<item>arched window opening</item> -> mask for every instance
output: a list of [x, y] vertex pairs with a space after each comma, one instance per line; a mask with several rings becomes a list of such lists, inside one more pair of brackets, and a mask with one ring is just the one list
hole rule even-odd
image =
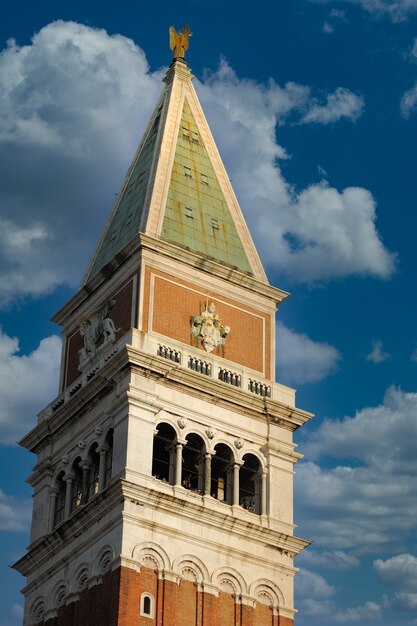
[[65, 513], [66, 487], [66, 483], [64, 479], [64, 472], [61, 472], [58, 476], [56, 482], [56, 487], [57, 489], [55, 503], [54, 519], [53, 524], [54, 527], [61, 523], [64, 519]]
[[83, 472], [80, 466], [81, 458], [77, 457], [73, 464], [72, 469], [73, 476], [72, 489], [72, 503], [71, 510], [73, 511], [80, 507], [83, 502]]
[[108, 449], [106, 456], [106, 467], [104, 485], [105, 487], [109, 485], [112, 475], [113, 453], [114, 432], [112, 428], [107, 434], [105, 442]]
[[259, 459], [252, 454], [246, 454], [243, 458], [244, 464], [241, 466], [239, 474], [239, 504], [247, 510], [261, 515], [261, 491], [262, 487], [261, 482], [262, 468]]
[[211, 487], [210, 494], [218, 500], [229, 504], [233, 504], [233, 460], [234, 460], [232, 451], [226, 444], [219, 444], [215, 446], [215, 454], [211, 461]]
[[143, 593], [141, 597], [140, 606], [140, 615], [145, 617], [154, 618], [154, 599], [152, 595], [148, 593]]
[[175, 457], [176, 433], [171, 425], [164, 423], [160, 423], [157, 428], [157, 432], [154, 437], [153, 445], [152, 468], [152, 476], [164, 482], [174, 484], [175, 478]]
[[100, 456], [97, 451], [98, 445], [96, 442], [91, 448], [89, 454], [89, 458], [90, 464], [89, 473], [88, 496], [89, 499], [98, 493], [99, 489], [99, 476], [100, 460]]
[[183, 447], [182, 458], [182, 473], [181, 482], [182, 486], [193, 491], [203, 494], [205, 487], [205, 445], [203, 439], [198, 435], [193, 433], [186, 436], [187, 444]]

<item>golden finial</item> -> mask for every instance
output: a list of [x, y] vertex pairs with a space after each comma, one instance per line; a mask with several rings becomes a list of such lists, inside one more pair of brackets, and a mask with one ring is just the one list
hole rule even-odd
[[174, 27], [172, 25], [169, 29], [170, 37], [170, 48], [173, 52], [173, 59], [185, 59], [185, 51], [188, 50], [189, 44], [189, 39], [192, 35], [188, 24], [186, 24], [183, 30], [177, 33]]

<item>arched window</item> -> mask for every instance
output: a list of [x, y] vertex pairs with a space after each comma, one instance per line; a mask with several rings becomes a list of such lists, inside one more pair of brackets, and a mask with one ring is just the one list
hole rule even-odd
[[152, 595], [148, 593], [143, 593], [141, 597], [140, 604], [140, 615], [145, 617], [154, 618], [154, 599]]
[[234, 459], [232, 451], [226, 444], [219, 444], [215, 446], [215, 454], [211, 461], [211, 487], [210, 494], [217, 499], [228, 504], [233, 504], [233, 461]]
[[73, 477], [72, 488], [72, 500], [71, 511], [76, 510], [82, 504], [83, 500], [83, 472], [80, 466], [81, 458], [77, 457], [74, 462], [72, 468]]
[[64, 520], [65, 509], [66, 489], [66, 483], [64, 479], [64, 472], [62, 471], [58, 476], [56, 482], [56, 489], [57, 489], [55, 502], [55, 506], [53, 526], [54, 527], [56, 526]]
[[113, 448], [114, 432], [112, 428], [107, 434], [105, 442], [108, 449], [106, 456], [106, 468], [104, 485], [105, 487], [109, 485], [112, 476], [113, 454]]
[[198, 435], [193, 433], [186, 436], [187, 444], [183, 447], [182, 458], [183, 458], [181, 483], [183, 487], [203, 494], [205, 486], [205, 445], [203, 439]]
[[175, 455], [176, 433], [172, 426], [166, 423], [162, 423], [157, 426], [157, 432], [154, 437], [153, 445], [152, 468], [152, 475], [156, 478], [174, 485], [175, 475]]
[[97, 451], [98, 445], [96, 442], [90, 449], [89, 456], [90, 467], [89, 470], [88, 499], [89, 499], [98, 493], [99, 487], [99, 477], [100, 457]]
[[261, 494], [262, 486], [261, 482], [262, 470], [261, 464], [258, 458], [252, 454], [248, 453], [243, 458], [244, 464], [240, 467], [239, 478], [239, 504], [244, 508], [254, 513], [261, 514]]

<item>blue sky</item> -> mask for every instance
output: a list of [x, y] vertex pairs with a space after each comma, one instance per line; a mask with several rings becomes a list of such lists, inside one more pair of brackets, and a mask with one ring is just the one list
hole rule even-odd
[[271, 282], [294, 295], [279, 308], [277, 332], [278, 380], [298, 387], [298, 405], [316, 413], [316, 418], [296, 435], [305, 459], [296, 469], [296, 518], [299, 535], [313, 540], [313, 546], [298, 559], [297, 603], [300, 626], [347, 624], [389, 626], [417, 623], [417, 379], [417, 297], [416, 293], [417, 169], [417, 0], [286, 1], [191, 0], [175, 3], [65, 1], [36, 3], [17, 1], [0, 8], [0, 325], [1, 376], [0, 381], [0, 518], [1, 572], [0, 626], [18, 626], [22, 621], [21, 577], [7, 567], [22, 553], [28, 542], [31, 488], [24, 482], [35, 459], [14, 444], [35, 422], [35, 415], [56, 393], [60, 346], [59, 330], [48, 320], [75, 291], [160, 90], [163, 72], [170, 59], [168, 26], [189, 23], [194, 34], [188, 55], [197, 90]]

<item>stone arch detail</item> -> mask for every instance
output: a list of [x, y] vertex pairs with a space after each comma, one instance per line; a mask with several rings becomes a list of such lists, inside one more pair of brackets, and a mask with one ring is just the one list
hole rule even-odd
[[259, 461], [262, 471], [267, 471], [267, 460], [265, 456], [258, 450], [253, 449], [249, 447], [247, 448], [245, 447], [241, 450], [240, 450], [238, 455], [236, 455], [236, 460], [243, 462], [243, 457], [248, 454], [250, 454], [255, 457]]
[[[285, 606], [285, 601], [284, 596], [280, 588], [273, 582], [267, 579], [258, 579], [251, 584], [250, 587], [249, 592], [252, 597], [256, 598], [258, 602], [272, 606], [275, 608]], [[272, 602], [266, 602], [269, 597]]]
[[177, 573], [182, 577], [188, 580], [191, 580], [198, 583], [209, 582], [210, 579], [208, 570], [203, 561], [193, 555], [186, 554], [176, 558], [173, 563], [173, 571]]
[[85, 563], [81, 563], [76, 570], [72, 581], [73, 591], [76, 592], [82, 591], [87, 588], [89, 579], [91, 574], [91, 570], [89, 565]]
[[[218, 586], [222, 591], [222, 585], [225, 592], [227, 587], [232, 588], [235, 590], [231, 593], [235, 593], [237, 595], [243, 594], [247, 595], [247, 586], [245, 581], [242, 575], [236, 570], [232, 568], [228, 567], [221, 567], [214, 571], [212, 575], [212, 583]], [[226, 591], [229, 593], [231, 591]]]
[[166, 569], [170, 569], [170, 560], [165, 550], [155, 543], [150, 542], [146, 542], [141, 544], [137, 544], [132, 551], [132, 558], [144, 567], [161, 570]]
[[114, 559], [114, 547], [110, 545], [106, 545], [101, 548], [96, 557], [94, 567], [94, 573], [97, 575], [103, 575], [109, 571], [110, 571], [112, 563]]
[[46, 610], [46, 605], [45, 600], [43, 596], [38, 596], [32, 603], [30, 608], [29, 615], [29, 624], [36, 624], [40, 622], [44, 619]]
[[68, 584], [66, 580], [61, 579], [54, 587], [52, 594], [52, 599], [53, 597], [52, 604], [53, 608], [59, 608], [65, 605], [66, 598], [68, 594]]

